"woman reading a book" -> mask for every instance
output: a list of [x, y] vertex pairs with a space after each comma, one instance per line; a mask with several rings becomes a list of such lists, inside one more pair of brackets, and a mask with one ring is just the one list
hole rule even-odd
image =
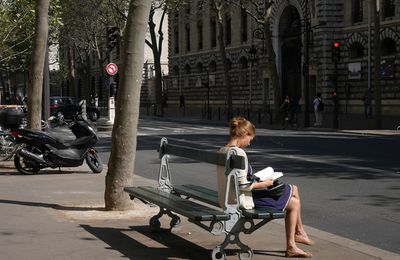
[[[230, 147], [234, 147], [239, 155], [245, 157], [246, 168], [240, 171], [238, 178], [239, 186], [239, 199], [240, 207], [245, 209], [269, 207], [279, 210], [286, 211], [285, 223], [286, 239], [287, 244], [286, 253], [286, 257], [311, 257], [311, 254], [297, 247], [296, 242], [308, 245], [314, 244], [305, 231], [302, 223], [301, 214], [301, 203], [299, 193], [297, 186], [289, 184], [282, 184], [274, 190], [276, 183], [273, 179], [266, 179], [262, 181], [254, 175], [250, 164], [248, 163], [246, 154], [242, 148], [248, 147], [255, 136], [255, 126], [249, 121], [242, 117], [236, 117], [231, 120], [230, 125], [230, 137], [228, 143], [219, 151], [226, 153]], [[223, 180], [219, 179], [219, 184], [223, 183]], [[218, 178], [222, 178], [222, 175], [218, 174]], [[219, 189], [220, 192], [225, 189]], [[219, 174], [221, 169], [218, 170]]]

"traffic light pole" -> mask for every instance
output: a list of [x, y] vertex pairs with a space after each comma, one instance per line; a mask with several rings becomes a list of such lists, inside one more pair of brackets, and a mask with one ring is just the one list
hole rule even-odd
[[338, 129], [339, 125], [338, 118], [338, 99], [337, 95], [338, 87], [338, 63], [336, 60], [334, 63], [334, 92], [332, 97], [333, 99], [334, 104], [333, 123], [333, 127], [334, 129]]

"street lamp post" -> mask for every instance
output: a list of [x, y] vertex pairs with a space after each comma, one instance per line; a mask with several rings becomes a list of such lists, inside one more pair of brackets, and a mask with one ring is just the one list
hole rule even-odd
[[210, 86], [209, 73], [208, 69], [204, 66], [203, 67], [203, 71], [207, 72], [206, 73], [207, 80], [204, 84], [207, 88], [207, 99], [206, 112], [206, 116], [207, 120], [211, 120], [210, 102]]

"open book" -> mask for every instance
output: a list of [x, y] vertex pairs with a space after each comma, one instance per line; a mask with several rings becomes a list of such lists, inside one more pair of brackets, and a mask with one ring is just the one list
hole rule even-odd
[[283, 176], [283, 173], [281, 172], [275, 172], [273, 168], [271, 167], [267, 167], [255, 173], [254, 175], [258, 177], [262, 181], [269, 179], [275, 180]]

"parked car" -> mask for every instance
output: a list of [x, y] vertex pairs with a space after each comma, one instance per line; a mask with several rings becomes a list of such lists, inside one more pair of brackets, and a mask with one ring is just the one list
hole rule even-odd
[[[79, 99], [75, 97], [63, 96], [52, 96], [54, 97], [50, 97], [50, 112], [51, 116], [59, 117], [62, 116], [66, 119], [73, 119], [75, 114], [79, 111]], [[86, 109], [87, 118], [94, 122], [100, 118], [100, 111], [96, 107], [90, 106], [87, 102]]]

